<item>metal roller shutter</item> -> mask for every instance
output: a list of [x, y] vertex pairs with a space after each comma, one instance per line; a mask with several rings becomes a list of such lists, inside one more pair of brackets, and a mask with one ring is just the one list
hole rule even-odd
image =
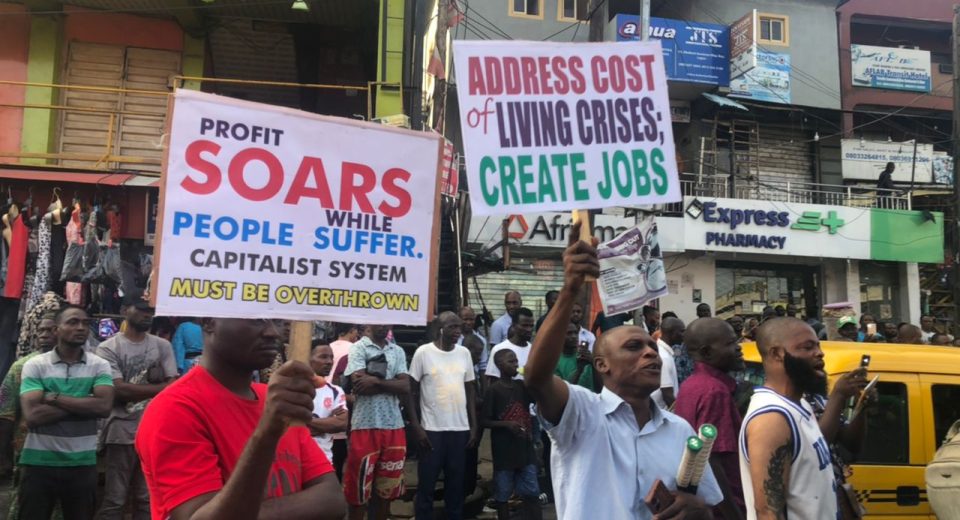
[[[120, 107], [120, 96], [118, 92], [104, 92], [70, 89], [62, 89], [63, 105], [76, 108], [61, 111], [59, 148], [60, 154], [106, 154], [108, 141], [112, 138], [110, 128], [110, 115]], [[69, 47], [65, 83], [71, 85], [120, 88], [123, 82], [124, 48], [115, 46], [74, 42]], [[97, 161], [77, 160], [66, 158], [61, 160], [61, 167], [93, 168]]]
[[[490, 273], [477, 277], [477, 283], [488, 308], [495, 318], [501, 316], [505, 311], [503, 300], [506, 293], [511, 290], [520, 292], [524, 306], [531, 309], [537, 319], [546, 311], [544, 299], [545, 293], [550, 290], [559, 290], [563, 283], [563, 269], [562, 262], [555, 260], [536, 260], [513, 258], [512, 265], [524, 270], [513, 270], [500, 273]], [[476, 294], [476, 287], [471, 279], [469, 286], [470, 296], [470, 306], [479, 313], [480, 309], [480, 301]]]
[[162, 137], [169, 91], [168, 84], [170, 77], [180, 73], [181, 56], [178, 52], [135, 48], [128, 48], [126, 54], [124, 88], [133, 90], [156, 91], [165, 95], [156, 95], [126, 92], [121, 95], [121, 111], [131, 113], [122, 115], [116, 146], [116, 155], [147, 158], [156, 161], [149, 164], [119, 162], [119, 168], [156, 172], [160, 173], [160, 160], [162, 156]]
[[64, 154], [92, 154], [96, 156], [106, 156], [108, 140], [112, 145], [112, 154], [151, 159], [155, 161], [148, 164], [139, 162], [99, 163], [95, 160], [61, 159], [61, 166], [84, 168], [117, 168], [160, 173], [161, 143], [166, 109], [169, 77], [179, 73], [181, 58], [178, 52], [76, 42], [71, 41], [64, 81], [67, 85], [121, 88], [136, 90], [157, 91], [157, 95], [138, 93], [104, 92], [73, 89], [63, 89], [63, 104], [77, 110], [64, 110], [61, 116], [59, 151]]

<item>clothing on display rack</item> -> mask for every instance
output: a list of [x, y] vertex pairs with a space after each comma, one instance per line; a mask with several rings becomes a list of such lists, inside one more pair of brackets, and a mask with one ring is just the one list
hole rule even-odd
[[[65, 228], [65, 235], [68, 247], [75, 244], [83, 247], [84, 241], [83, 236], [81, 231], [82, 227], [81, 222], [81, 212], [79, 204], [75, 204], [71, 217]], [[83, 296], [82, 284], [77, 282], [65, 282], [64, 295], [71, 304], [78, 305], [83, 305]], [[82, 264], [82, 253], [76, 253], [81, 255], [80, 258]], [[61, 274], [63, 269], [62, 265]]]
[[70, 219], [70, 208], [64, 208], [52, 214], [50, 245], [50, 253], [48, 275], [49, 285], [49, 289], [62, 294], [64, 290], [65, 283], [60, 281], [67, 246], [66, 227]]
[[24, 214], [18, 213], [11, 217], [11, 211], [2, 217], [10, 236], [8, 244], [7, 273], [2, 296], [8, 298], [21, 299], [25, 280], [27, 260], [27, 245], [29, 237], [29, 230], [24, 223]]
[[39, 223], [37, 261], [35, 270], [35, 274], [26, 303], [25, 308], [29, 309], [39, 302], [42, 297], [47, 291], [49, 283], [50, 245], [52, 221], [52, 217], [48, 214]]

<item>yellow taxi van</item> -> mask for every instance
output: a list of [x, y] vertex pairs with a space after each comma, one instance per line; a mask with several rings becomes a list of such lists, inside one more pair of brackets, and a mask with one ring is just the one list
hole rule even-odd
[[[879, 403], [867, 412], [867, 430], [861, 451], [852, 465], [853, 474], [849, 481], [856, 489], [861, 504], [866, 508], [867, 518], [888, 520], [909, 519], [936, 519], [927, 501], [924, 472], [951, 425], [960, 418], [960, 348], [911, 345], [823, 341], [821, 345], [824, 352], [825, 369], [831, 384], [841, 375], [859, 367], [864, 354], [870, 355], [869, 378], [878, 377]], [[744, 343], [743, 352], [747, 367], [747, 380], [762, 385], [762, 363], [755, 343]]]

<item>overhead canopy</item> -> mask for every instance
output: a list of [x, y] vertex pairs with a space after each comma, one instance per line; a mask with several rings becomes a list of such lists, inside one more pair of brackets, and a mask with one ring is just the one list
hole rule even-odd
[[749, 111], [749, 109], [744, 105], [726, 97], [710, 93], [704, 92], [702, 96], [715, 103], [721, 106], [736, 108], [745, 111]]
[[141, 175], [130, 173], [94, 172], [86, 172], [51, 170], [38, 170], [8, 169], [0, 168], [0, 179], [20, 180], [38, 182], [52, 182], [89, 184], [109, 186], [159, 187], [160, 177]]

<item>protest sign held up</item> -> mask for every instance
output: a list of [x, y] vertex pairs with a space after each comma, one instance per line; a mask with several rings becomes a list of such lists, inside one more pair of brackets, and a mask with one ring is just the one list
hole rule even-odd
[[680, 195], [665, 71], [660, 42], [575, 44], [515, 41], [455, 41], [453, 46], [466, 162], [473, 213], [480, 215], [491, 215], [638, 205], [679, 201]]
[[158, 314], [248, 318], [268, 318], [421, 325], [427, 321], [435, 281], [439, 159], [441, 143], [438, 136], [182, 90], [176, 93], [170, 132], [170, 142], [161, 193], [161, 215], [154, 290]]

